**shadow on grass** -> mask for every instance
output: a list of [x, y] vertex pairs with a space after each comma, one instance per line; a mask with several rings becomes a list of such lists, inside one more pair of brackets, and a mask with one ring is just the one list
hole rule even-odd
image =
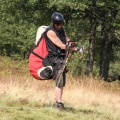
[[[67, 112], [78, 113], [91, 114], [96, 114], [96, 113], [100, 115], [101, 113], [97, 111], [88, 109], [77, 109], [70, 107], [65, 107], [65, 110], [62, 112]], [[44, 104], [43, 107], [46, 107], [51, 108], [51, 107], [57, 110], [59, 110], [52, 104]], [[61, 110], [60, 109], [60, 111], [61, 111]]]
[[80, 112], [86, 114], [92, 114], [96, 113], [96, 111], [88, 109], [75, 109], [71, 107], [66, 107], [66, 111], [74, 113]]

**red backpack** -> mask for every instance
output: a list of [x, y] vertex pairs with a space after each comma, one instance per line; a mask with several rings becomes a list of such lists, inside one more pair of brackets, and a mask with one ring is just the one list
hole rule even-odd
[[46, 45], [46, 41], [44, 37], [41, 37], [41, 38], [38, 42], [36, 47], [32, 50], [29, 56], [29, 70], [33, 77], [39, 80], [41, 79], [38, 75], [38, 70], [43, 67], [44, 67], [43, 63], [43, 59], [45, 59], [45, 58], [48, 54], [48, 50]]

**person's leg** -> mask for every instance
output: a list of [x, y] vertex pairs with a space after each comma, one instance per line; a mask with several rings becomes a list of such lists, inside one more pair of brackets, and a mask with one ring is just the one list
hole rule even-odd
[[64, 107], [64, 105], [62, 101], [63, 89], [65, 86], [66, 81], [65, 72], [64, 72], [58, 77], [57, 78], [55, 81], [56, 81], [56, 90], [55, 94], [56, 98], [56, 107], [61, 110], [62, 110], [66, 109]]
[[55, 80], [56, 86], [55, 90], [56, 88], [56, 94], [55, 92], [56, 98], [57, 103], [58, 102], [62, 102], [63, 88], [65, 87], [66, 81], [66, 73], [64, 72], [62, 73], [60, 74], [62, 75], [57, 76]]
[[65, 110], [64, 104], [62, 102], [62, 97], [63, 91], [63, 87], [60, 88], [56, 86], [56, 108], [60, 110]]
[[60, 88], [56, 86], [56, 93], [55, 94], [57, 103], [58, 102], [62, 102], [62, 97], [63, 91], [63, 87]]

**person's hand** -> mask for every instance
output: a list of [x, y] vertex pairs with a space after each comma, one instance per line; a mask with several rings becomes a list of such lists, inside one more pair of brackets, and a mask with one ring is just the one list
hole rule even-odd
[[74, 47], [76, 45], [74, 41], [68, 41], [67, 44], [70, 48]]
[[82, 53], [83, 53], [85, 49], [83, 48], [85, 47], [77, 47], [77, 52]]

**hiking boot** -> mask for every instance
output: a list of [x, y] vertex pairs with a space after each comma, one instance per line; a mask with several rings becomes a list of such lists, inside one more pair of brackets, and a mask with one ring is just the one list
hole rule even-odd
[[64, 104], [61, 102], [56, 102], [56, 108], [62, 111], [66, 110], [65, 109]]

